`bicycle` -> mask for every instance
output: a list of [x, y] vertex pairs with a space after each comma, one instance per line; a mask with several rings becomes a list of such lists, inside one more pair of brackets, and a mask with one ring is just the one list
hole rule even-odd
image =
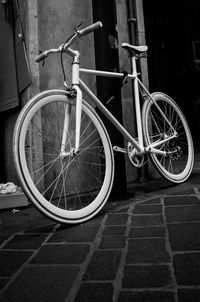
[[[127, 51], [131, 59], [132, 72], [128, 74], [80, 68], [80, 52], [70, 48], [74, 41], [102, 27], [102, 23], [98, 22], [80, 30], [76, 28], [70, 38], [56, 49], [50, 49], [43, 52], [36, 58], [36, 62], [42, 61], [52, 53], [66, 53], [72, 57], [72, 83], [69, 87], [64, 81], [65, 90], [54, 89], [41, 92], [30, 100], [23, 108], [17, 120], [14, 132], [14, 159], [17, 172], [23, 188], [29, 198], [44, 214], [60, 223], [80, 223], [92, 218], [102, 209], [109, 197], [113, 183], [114, 171], [114, 160], [113, 151], [127, 154], [133, 165], [137, 167], [144, 165], [144, 156], [148, 155], [159, 173], [172, 183], [182, 183], [189, 177], [193, 167], [194, 157], [194, 151], [191, 133], [186, 120], [181, 110], [169, 96], [161, 92], [150, 93], [145, 87], [139, 78], [136, 66], [136, 59], [147, 52], [147, 46], [134, 46], [123, 42], [122, 47]], [[98, 76], [115, 77], [120, 79], [133, 81], [137, 134], [135, 138], [116, 119], [79, 77], [79, 72], [91, 74]], [[105, 115], [124, 137], [128, 147], [112, 146], [108, 133], [102, 121], [96, 111], [94, 105]], [[93, 106], [89, 105], [82, 97], [82, 90], [93, 102]], [[141, 98], [144, 102], [141, 109]]]

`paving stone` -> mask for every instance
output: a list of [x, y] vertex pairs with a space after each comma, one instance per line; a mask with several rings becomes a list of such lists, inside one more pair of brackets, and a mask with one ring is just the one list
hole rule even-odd
[[175, 302], [175, 300], [174, 293], [170, 292], [153, 291], [135, 292], [121, 291], [119, 297], [118, 302], [160, 302]]
[[196, 302], [200, 301], [200, 289], [181, 289], [179, 290], [178, 291], [178, 296], [179, 302]]
[[49, 266], [43, 267], [29, 267], [24, 269], [17, 278], [8, 288], [3, 295], [4, 299], [3, 301], [12, 301], [16, 302], [29, 301], [45, 302], [43, 301], [54, 302], [63, 302], [67, 296], [80, 269], [76, 267], [61, 267]]
[[176, 207], [165, 207], [165, 209], [166, 219], [168, 223], [177, 222], [195, 221], [199, 221], [200, 219], [200, 206], [180, 206]]
[[105, 236], [104, 238], [103, 236], [99, 245], [99, 248], [102, 249], [117, 249], [124, 248], [125, 246], [126, 240], [125, 242], [125, 237], [119, 236]]
[[0, 237], [0, 246], [7, 238], [7, 236], [3, 237]]
[[74, 301], [77, 302], [87, 302], [91, 301], [98, 302], [105, 302], [112, 301], [113, 289], [113, 285], [110, 283], [83, 283], [80, 288], [76, 297]]
[[32, 234], [34, 235], [17, 235], [4, 246], [4, 249], [38, 249], [44, 241], [46, 237], [46, 235]]
[[128, 218], [128, 214], [108, 214], [108, 217], [106, 221], [106, 225], [125, 225], [127, 222]]
[[46, 245], [42, 247], [36, 255], [31, 261], [31, 263], [38, 264], [81, 264], [85, 259], [89, 251], [90, 247], [90, 245], [86, 244], [58, 244], [56, 245], [52, 244], [50, 245]]
[[161, 215], [133, 215], [131, 225], [134, 226], [149, 226], [162, 225], [163, 223], [163, 216]]
[[121, 256], [121, 251], [115, 251], [110, 250], [108, 251], [96, 251], [93, 255], [91, 260], [87, 268], [86, 272], [84, 276], [84, 280], [111, 280], [115, 278], [118, 267], [120, 262]]
[[166, 244], [165, 239], [161, 238], [155, 238], [147, 239], [149, 238], [145, 239], [133, 239], [129, 240], [128, 245], [128, 250], [126, 259], [126, 263], [130, 264], [133, 263], [133, 264], [138, 263], [166, 263], [170, 261], [169, 255], [167, 251], [166, 250]]
[[100, 226], [100, 224], [90, 224], [84, 223], [86, 224], [81, 224], [76, 226], [70, 227], [64, 227], [55, 232], [51, 238], [50, 238], [49, 242], [64, 242], [62, 243], [69, 242], [92, 242], [94, 239], [95, 238]]
[[149, 200], [142, 203], [143, 205], [148, 204], [148, 205], [153, 204], [151, 205], [156, 204], [161, 204], [161, 199], [159, 198], [156, 198]]
[[186, 205], [200, 205], [200, 201], [198, 200], [196, 196], [172, 196], [170, 197], [168, 196], [164, 198], [164, 202], [165, 206], [172, 206], [179, 205], [181, 206]]
[[56, 223], [51, 223], [47, 224], [38, 226], [32, 226], [28, 228], [23, 232], [27, 233], [43, 233], [47, 234], [53, 232], [56, 225]]
[[[127, 208], [121, 208], [116, 211], [116, 213], [128, 213], [129, 207], [125, 207]], [[123, 201], [122, 202], [123, 204]]]
[[200, 253], [190, 253], [186, 254], [179, 254], [174, 256], [174, 262], [175, 274], [177, 281], [178, 285], [200, 285], [200, 268], [199, 270], [200, 264]]
[[129, 237], [135, 238], [152, 237], [165, 237], [166, 232], [164, 227], [154, 226], [153, 227], [149, 226], [150, 227], [135, 227], [130, 229]]
[[161, 287], [165, 287], [170, 285], [172, 281], [170, 271], [168, 266], [166, 265], [141, 266], [139, 265], [133, 265], [131, 266], [125, 266], [124, 272], [124, 276], [122, 282], [122, 287], [125, 288], [149, 288], [154, 287], [152, 288]]
[[13, 275], [28, 259], [33, 253], [34, 252], [28, 251], [2, 251], [4, 250], [0, 251], [0, 276], [3, 277], [9, 277]]
[[148, 205], [136, 205], [133, 211], [134, 214], [160, 214], [162, 211], [162, 205], [152, 205], [146, 204]]
[[122, 235], [124, 235], [126, 230], [126, 226], [106, 226], [103, 232], [103, 236], [118, 235], [124, 236]]
[[200, 238], [199, 233], [200, 235], [200, 222], [195, 222], [193, 223], [186, 223], [172, 224], [168, 224], [169, 237], [171, 245], [173, 251], [181, 251], [200, 250]]
[[[0, 292], [4, 287], [10, 280], [10, 278], [6, 278], [2, 279], [0, 277]], [[1, 300], [0, 299], [0, 301], [1, 301]]]
[[183, 195], [194, 194], [195, 193], [193, 188], [189, 188], [181, 191], [173, 191], [175, 192], [171, 191], [170, 194], [171, 195]]

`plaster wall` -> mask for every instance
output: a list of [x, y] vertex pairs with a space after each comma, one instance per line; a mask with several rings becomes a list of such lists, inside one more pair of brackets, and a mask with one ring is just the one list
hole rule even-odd
[[[93, 23], [92, 8], [91, 0], [84, 0], [84, 6], [83, 1], [79, 0], [74, 1], [72, 0], [57, 0], [59, 1], [50, 0], [48, 1], [38, 1], [38, 46], [39, 50], [43, 50], [51, 48], [57, 48], [60, 44], [64, 43], [69, 36], [73, 33], [73, 29], [83, 21], [82, 27], [85, 27]], [[60, 63], [60, 54], [50, 56], [45, 62], [44, 68], [40, 63], [40, 91], [56, 87], [59, 88], [63, 88], [63, 76]], [[80, 50], [81, 54], [81, 67], [90, 68], [94, 68], [95, 66], [93, 34], [89, 34], [76, 42], [71, 48]], [[71, 82], [71, 64], [72, 60], [68, 55], [64, 55], [65, 70], [68, 84]], [[95, 78], [87, 75], [81, 77], [95, 90]]]

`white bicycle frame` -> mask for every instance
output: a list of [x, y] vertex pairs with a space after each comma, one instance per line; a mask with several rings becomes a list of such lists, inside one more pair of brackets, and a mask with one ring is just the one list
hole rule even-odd
[[[153, 99], [148, 91], [138, 77], [136, 65], [136, 58], [133, 56], [131, 61], [132, 65], [132, 74], [127, 74], [127, 79], [130, 79], [134, 81], [134, 99], [135, 101], [137, 133], [138, 141], [132, 137], [132, 136], [117, 120], [101, 102], [87, 86], [79, 77], [79, 72], [94, 75], [108, 77], [123, 78], [125, 74], [121, 73], [111, 72], [79, 68], [79, 59], [80, 55], [78, 51], [75, 51], [69, 48], [64, 51], [73, 57], [72, 70], [72, 88], [77, 92], [76, 100], [77, 104], [76, 109], [76, 127], [75, 144], [75, 148], [74, 153], [78, 152], [79, 148], [80, 138], [81, 113], [82, 103], [82, 90], [92, 99], [95, 104], [108, 119], [128, 141], [135, 147], [137, 154], [151, 153], [160, 154], [163, 156], [167, 156], [167, 152], [156, 148], [157, 147], [174, 138], [177, 134], [170, 122], [160, 108]], [[173, 135], [165, 136], [165, 138], [161, 140], [161, 139], [153, 143], [148, 146], [144, 146], [144, 141], [143, 134], [141, 113], [139, 91], [139, 85], [148, 97], [150, 101], [154, 102], [155, 105], [165, 120], [171, 128]], [[62, 142], [62, 146], [65, 146], [66, 134], [67, 133], [70, 114], [69, 108], [67, 108]], [[126, 153], [126, 149], [119, 148], [118, 152], [119, 151]], [[81, 88], [80, 90], [79, 85]]]

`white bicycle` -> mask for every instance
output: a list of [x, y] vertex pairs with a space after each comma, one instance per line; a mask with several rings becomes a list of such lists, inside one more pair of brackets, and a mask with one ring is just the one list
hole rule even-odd
[[[112, 187], [114, 174], [114, 160], [113, 151], [126, 153], [134, 166], [140, 167], [145, 163], [144, 156], [148, 155], [159, 173], [173, 183], [182, 183], [188, 178], [193, 168], [194, 156], [193, 142], [187, 122], [181, 110], [169, 96], [160, 92], [150, 94], [138, 77], [136, 66], [136, 59], [147, 51], [147, 46], [134, 46], [123, 42], [122, 47], [127, 50], [131, 58], [132, 68], [132, 73], [128, 74], [85, 69], [79, 67], [80, 59], [80, 52], [69, 48], [76, 39], [102, 27], [102, 23], [98, 22], [81, 30], [76, 29], [67, 42], [59, 46], [59, 48], [46, 50], [36, 58], [37, 62], [44, 60], [47, 56], [53, 53], [65, 53], [73, 57], [72, 68], [72, 84], [69, 88], [65, 83], [65, 90], [54, 89], [42, 92], [31, 99], [23, 108], [16, 123], [14, 134], [14, 158], [17, 172], [23, 188], [29, 198], [45, 215], [61, 223], [79, 223], [90, 219], [100, 211], [108, 199]], [[102, 76], [133, 80], [134, 90], [134, 98], [136, 113], [137, 134], [135, 138], [122, 126], [79, 77], [79, 73], [85, 73]], [[96, 106], [108, 118], [124, 137], [128, 147], [112, 146], [108, 133], [102, 121], [95, 111]], [[82, 99], [82, 90], [94, 104], [93, 107]], [[144, 102], [142, 109], [140, 103], [142, 98]]]

